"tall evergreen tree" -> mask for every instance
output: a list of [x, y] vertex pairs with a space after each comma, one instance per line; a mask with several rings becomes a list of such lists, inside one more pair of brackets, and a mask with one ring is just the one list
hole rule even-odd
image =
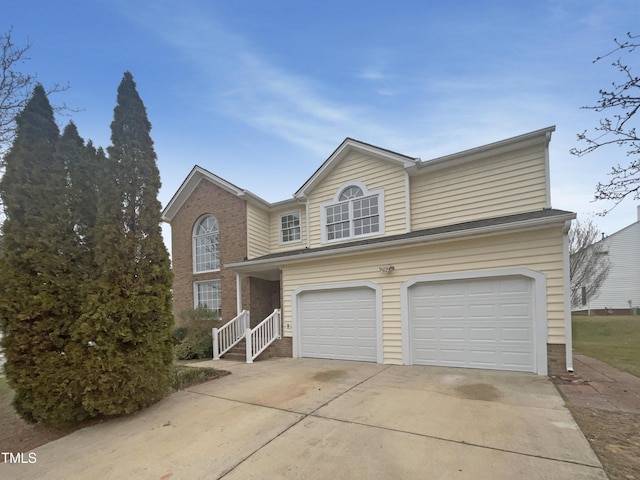
[[75, 281], [75, 242], [72, 221], [67, 204], [67, 174], [62, 156], [57, 153], [59, 131], [54, 119], [53, 111], [43, 88], [38, 84], [25, 108], [17, 117], [16, 137], [5, 159], [6, 171], [0, 183], [0, 192], [6, 216], [3, 226], [3, 255], [0, 259], [0, 275], [3, 285], [0, 291], [0, 320], [4, 334], [3, 342], [6, 358], [5, 372], [9, 383], [15, 391], [14, 405], [20, 414], [28, 419], [52, 423], [59, 423], [84, 417], [84, 412], [79, 399], [80, 387], [71, 356], [67, 355], [71, 337], [71, 327], [77, 318], [79, 301]]
[[95, 149], [90, 140], [86, 146], [77, 129], [72, 121], [65, 128], [58, 144], [58, 152], [62, 157], [67, 174], [67, 206], [75, 236], [79, 264], [85, 272], [85, 277], [94, 273], [91, 269], [93, 250], [95, 242], [94, 232], [97, 214], [99, 185], [104, 181], [104, 169], [106, 161], [103, 151]]
[[157, 197], [160, 186], [160, 179], [145, 106], [139, 96], [132, 75], [126, 71], [119, 87], [111, 130], [111, 145], [108, 149], [107, 174], [100, 186], [99, 205], [95, 228], [95, 262], [99, 273], [91, 283], [93, 292], [88, 301], [86, 311], [74, 334], [79, 344], [92, 345], [85, 365], [87, 380], [83, 394], [83, 406], [93, 415], [116, 415], [135, 411], [158, 400], [166, 391], [169, 384], [173, 358], [171, 335], [173, 320], [171, 312], [171, 287], [172, 277], [168, 253], [162, 239], [160, 227], [161, 207]]

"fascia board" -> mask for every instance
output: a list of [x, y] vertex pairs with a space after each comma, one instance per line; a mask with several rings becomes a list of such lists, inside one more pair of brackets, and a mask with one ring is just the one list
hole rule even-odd
[[551, 133], [555, 131], [555, 126], [551, 126], [543, 129], [478, 147], [466, 150], [452, 154], [421, 162], [407, 169], [411, 174], [430, 172], [444, 168], [480, 160], [488, 157], [521, 149], [534, 145], [542, 143], [547, 147], [551, 137]]
[[416, 165], [417, 160], [371, 145], [353, 139], [347, 138], [317, 170], [293, 196], [297, 198], [306, 198], [308, 192], [314, 188], [317, 183], [324, 179], [337, 163], [349, 153], [354, 150], [361, 151], [380, 159], [394, 163], [404, 168], [408, 168]]
[[270, 208], [271, 204], [251, 192], [242, 189], [201, 167], [196, 164], [162, 212], [161, 219], [166, 222], [169, 223], [188, 198], [203, 179], [207, 180], [232, 194], [265, 208]]
[[420, 243], [424, 244], [460, 240], [471, 237], [483, 236], [520, 230], [527, 230], [557, 223], [564, 223], [565, 221], [574, 219], [576, 215], [572, 213], [552, 217], [519, 221], [506, 224], [486, 226], [462, 231], [448, 232], [421, 237], [411, 237], [392, 241], [351, 246], [347, 245], [342, 248], [306, 253], [290, 257], [285, 256], [261, 260], [248, 261], [229, 264], [225, 264], [225, 267], [240, 271], [244, 269], [249, 270], [253, 267], [263, 267], [303, 262], [313, 259], [364, 252], [380, 249], [404, 247]]

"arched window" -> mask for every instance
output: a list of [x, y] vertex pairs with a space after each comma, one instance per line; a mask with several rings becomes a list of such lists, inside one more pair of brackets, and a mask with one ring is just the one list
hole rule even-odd
[[200, 219], [195, 226], [193, 235], [194, 269], [195, 273], [219, 270], [220, 266], [219, 237], [219, 227], [217, 219], [213, 216], [209, 215]]
[[323, 203], [321, 211], [322, 219], [324, 226], [322, 237], [322, 242], [329, 242], [384, 233], [384, 197], [382, 189], [369, 190], [362, 182], [352, 181], [338, 189], [332, 202]]
[[357, 186], [349, 186], [343, 190], [339, 196], [339, 201], [351, 200], [352, 199], [363, 196], [363, 192], [361, 188]]

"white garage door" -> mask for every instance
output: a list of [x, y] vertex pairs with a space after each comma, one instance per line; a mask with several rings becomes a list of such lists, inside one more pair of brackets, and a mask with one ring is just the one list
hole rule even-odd
[[376, 361], [377, 357], [375, 291], [369, 288], [351, 288], [347, 289], [314, 290], [301, 293], [298, 297], [298, 317], [300, 332], [300, 351], [302, 357], [307, 357], [365, 361]]
[[526, 277], [506, 277], [419, 283], [412, 286], [409, 291], [409, 314], [412, 364], [508, 370], [534, 372], [534, 328], [532, 298], [533, 281]]

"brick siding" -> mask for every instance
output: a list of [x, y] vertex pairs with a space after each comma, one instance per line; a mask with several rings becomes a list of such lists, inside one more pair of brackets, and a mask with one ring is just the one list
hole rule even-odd
[[[222, 320], [226, 322], [236, 315], [236, 279], [235, 272], [224, 268], [224, 264], [242, 261], [247, 255], [247, 228], [246, 201], [206, 180], [202, 180], [174, 217], [171, 223], [172, 249], [172, 265], [174, 274], [173, 293], [173, 311], [179, 324], [179, 312], [194, 307], [194, 281], [220, 279], [221, 283], [221, 300]], [[218, 221], [220, 232], [220, 256], [221, 270], [217, 272], [194, 274], [193, 268], [192, 241], [193, 228], [198, 220], [207, 213], [215, 216]], [[249, 279], [245, 278], [242, 282], [244, 308], [249, 305]]]
[[565, 355], [566, 349], [564, 344], [547, 344], [548, 376], [561, 376], [567, 373], [566, 357]]

